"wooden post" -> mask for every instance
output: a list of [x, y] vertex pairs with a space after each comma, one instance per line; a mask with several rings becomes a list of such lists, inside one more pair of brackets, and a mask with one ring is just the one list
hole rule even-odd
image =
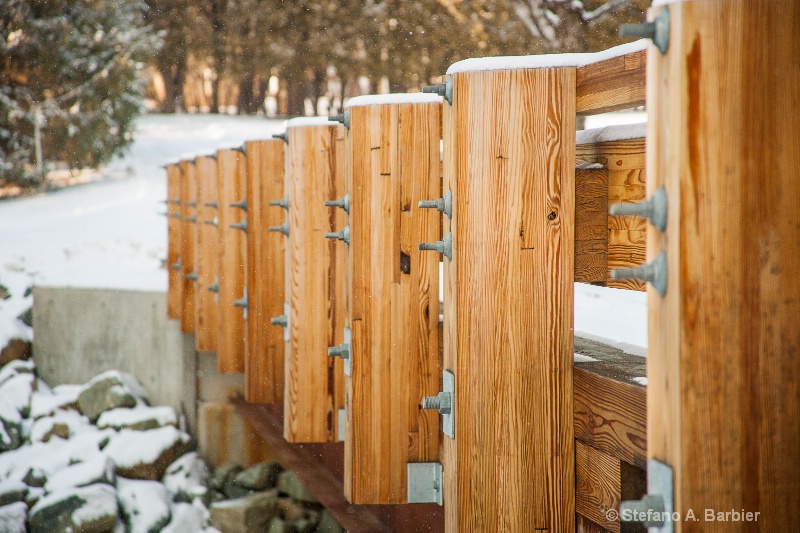
[[182, 243], [181, 236], [182, 221], [181, 208], [181, 172], [179, 164], [173, 163], [166, 166], [167, 176], [167, 230], [168, 252], [167, 258], [168, 278], [167, 315], [169, 319], [180, 320], [182, 313], [182, 296], [183, 284], [180, 264]]
[[285, 348], [282, 331], [270, 325], [270, 318], [283, 313], [285, 281], [285, 241], [283, 235], [268, 231], [269, 226], [279, 226], [284, 220], [284, 212], [279, 206], [270, 206], [269, 202], [283, 198], [285, 175], [285, 144], [281, 139], [246, 142], [247, 164], [248, 231], [247, 239], [248, 259], [247, 265], [248, 309], [247, 333], [248, 337], [248, 352], [245, 364], [245, 397], [247, 401], [258, 403], [274, 403], [283, 401], [284, 387], [284, 354]]
[[242, 200], [246, 194], [246, 162], [244, 154], [237, 150], [226, 149], [217, 151], [218, 205], [217, 211], [219, 234], [219, 296], [217, 308], [218, 335], [217, 340], [217, 355], [218, 369], [220, 373], [244, 373], [246, 333], [244, 314], [242, 310], [234, 306], [234, 301], [243, 297], [245, 289], [246, 250], [245, 233], [239, 229], [230, 227], [231, 224], [240, 223], [245, 217], [246, 213], [230, 205]]
[[446, 529], [452, 532], [528, 531], [575, 532], [575, 489], [572, 370], [573, 354], [575, 135], [575, 69], [569, 66], [515, 70], [470, 70], [467, 64], [452, 65], [453, 103], [444, 120], [444, 190], [453, 192], [453, 217], [443, 230], [452, 232], [453, 261], [445, 259], [445, 305], [444, 322], [445, 368], [455, 373], [455, 440], [444, 437]]
[[198, 276], [196, 290], [196, 308], [195, 349], [200, 352], [212, 352], [217, 350], [217, 323], [216, 294], [208, 288], [218, 282], [219, 263], [218, 246], [219, 238], [216, 217], [217, 213], [212, 204], [217, 201], [217, 162], [213, 156], [201, 156], [196, 158], [195, 165], [197, 176], [197, 196], [196, 271]]
[[[669, 278], [664, 298], [649, 288], [648, 419], [648, 456], [674, 468], [675, 510], [682, 515], [675, 531], [800, 531], [800, 275], [800, 114], [800, 40], [800, 3], [793, 1], [713, 0], [669, 3], [670, 43], [664, 56], [653, 46], [648, 52], [648, 109], [647, 178], [649, 195], [664, 185], [669, 207], [666, 232], [648, 227], [648, 259], [666, 252]], [[697, 521], [685, 518], [691, 508]], [[653, 17], [665, 8], [653, 8]]]
[[195, 282], [193, 278], [195, 271], [196, 211], [197, 189], [196, 170], [193, 160], [182, 160], [180, 164], [181, 182], [181, 226], [181, 274], [183, 286], [182, 297], [181, 331], [185, 333], [193, 333], [195, 329]]
[[[332, 269], [336, 263], [334, 243], [324, 239], [325, 232], [334, 231], [332, 215], [323, 202], [337, 195], [336, 184], [337, 159], [343, 158], [343, 128], [322, 118], [290, 119], [287, 129], [286, 187], [289, 200], [288, 221], [289, 228], [288, 251], [286, 255], [286, 295], [289, 306], [289, 339], [286, 346], [286, 381], [284, 397], [284, 436], [288, 442], [326, 442], [338, 440], [338, 409], [344, 407], [344, 381], [342, 363], [327, 355], [327, 349], [334, 341], [333, 334], [337, 326], [334, 312], [337, 293], [343, 293], [343, 288], [336, 288]], [[343, 321], [337, 328], [343, 329]]]
[[418, 208], [419, 201], [442, 197], [440, 173], [441, 97], [420, 94], [357, 98], [348, 103], [350, 118], [348, 141], [350, 210], [350, 269], [352, 342], [350, 351], [351, 375], [347, 381], [347, 417], [345, 447], [345, 495], [351, 502], [360, 504], [407, 503], [407, 472], [409, 463], [438, 462], [440, 425], [438, 412], [420, 409], [423, 396], [435, 396], [440, 391], [441, 373], [438, 338], [439, 306], [438, 297], [439, 255], [417, 249], [420, 242], [434, 242], [441, 238], [440, 212]]

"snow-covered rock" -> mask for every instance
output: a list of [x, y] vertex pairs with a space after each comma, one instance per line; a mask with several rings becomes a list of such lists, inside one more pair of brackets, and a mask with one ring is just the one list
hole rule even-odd
[[143, 431], [124, 429], [112, 437], [104, 451], [116, 464], [118, 474], [124, 477], [138, 479], [161, 480], [168, 466], [177, 458], [189, 451], [191, 440], [189, 435], [172, 426], [165, 427]]
[[42, 417], [35, 421], [31, 428], [28, 438], [30, 442], [46, 442], [55, 436], [65, 440], [69, 439], [79, 433], [92, 430], [94, 429], [86, 417], [75, 411], [59, 411], [50, 416]]
[[115, 469], [115, 465], [107, 456], [100, 454], [94, 458], [82, 463], [78, 463], [59, 470], [48, 479], [44, 487], [47, 493], [52, 493], [64, 490], [73, 487], [81, 487], [91, 485], [98, 483], [104, 483], [110, 485], [114, 485], [116, 480]]
[[88, 382], [79, 394], [78, 403], [81, 411], [92, 421], [96, 421], [103, 412], [120, 407], [134, 407], [141, 401], [146, 402], [146, 394], [140, 383], [131, 375], [123, 372], [112, 370], [100, 374]]
[[271, 520], [276, 515], [277, 503], [277, 490], [272, 490], [233, 500], [229, 500], [212, 504], [210, 511], [210, 521], [212, 525], [224, 533], [259, 533], [265, 531]]
[[278, 478], [277, 488], [281, 492], [300, 502], [313, 503], [319, 503], [316, 497], [309, 491], [305, 487], [300, 480], [296, 473], [290, 470], [286, 470], [279, 475]]
[[60, 491], [41, 498], [29, 511], [29, 529], [31, 533], [70, 533], [74, 532], [89, 533], [98, 533], [105, 532], [115, 527], [117, 521], [118, 509], [116, 489], [106, 484], [97, 484], [89, 486]]
[[28, 508], [25, 502], [18, 502], [0, 507], [0, 530], [4, 533], [27, 533], [26, 523]]
[[0, 385], [0, 399], [4, 400], [14, 407], [25, 419], [29, 414], [31, 402], [31, 397], [36, 388], [36, 378], [34, 374], [25, 372], [26, 373], [17, 373], [11, 376]]
[[202, 509], [197, 506], [187, 503], [175, 503], [172, 508], [172, 517], [169, 523], [160, 533], [179, 533], [200, 532], [207, 524], [207, 520]]
[[33, 374], [35, 369], [35, 365], [33, 361], [29, 360], [16, 360], [8, 363], [0, 369], [0, 384], [2, 384], [15, 375], [24, 373]]
[[18, 448], [23, 442], [23, 420], [17, 409], [5, 400], [0, 399], [0, 453]]
[[275, 487], [279, 476], [283, 469], [281, 465], [273, 462], [274, 463], [259, 463], [240, 472], [234, 477], [233, 482], [236, 485], [248, 489], [261, 491]]
[[97, 427], [103, 428], [143, 430], [153, 429], [169, 425], [177, 427], [177, 417], [173, 408], [168, 406], [154, 407], [142, 405], [131, 408], [118, 408], [103, 412], [97, 420]]
[[[127, 533], [158, 533], [170, 522], [171, 516], [170, 500], [166, 489], [160, 482], [141, 480], [128, 480], [120, 478], [118, 482], [118, 495], [121, 513], [126, 526]], [[184, 530], [188, 532], [197, 530]]]
[[28, 491], [28, 487], [22, 482], [14, 480], [6, 480], [0, 482], [0, 506], [2, 506], [17, 502], [24, 501]]
[[82, 389], [81, 385], [60, 385], [53, 388], [51, 394], [46, 394], [41, 391], [38, 391], [32, 395], [31, 402], [30, 417], [36, 419], [53, 414], [60, 410], [78, 409], [78, 397]]
[[185, 502], [192, 502], [195, 497], [202, 497], [208, 489], [209, 468], [197, 452], [190, 452], [179, 458], [168, 467], [163, 477], [162, 481], [174, 501]]

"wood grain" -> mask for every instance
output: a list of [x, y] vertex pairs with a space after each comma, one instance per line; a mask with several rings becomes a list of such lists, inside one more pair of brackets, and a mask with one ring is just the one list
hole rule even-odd
[[439, 254], [418, 250], [418, 243], [441, 239], [441, 215], [435, 210], [418, 209], [419, 200], [439, 198], [442, 194], [440, 174], [441, 104], [388, 104], [351, 108], [351, 125], [348, 148], [352, 164], [351, 185], [352, 321], [354, 333], [352, 376], [348, 381], [348, 420], [345, 451], [346, 496], [354, 503], [405, 503], [407, 499], [407, 463], [412, 462], [434, 462], [438, 460], [440, 425], [438, 412], [421, 410], [421, 397], [437, 395], [440, 389], [441, 373], [438, 352], [438, 288]]
[[453, 324], [445, 314], [445, 328], [455, 327], [455, 345], [450, 345], [445, 331], [445, 360], [456, 358], [456, 425], [458, 516], [457, 530], [449, 523], [447, 531], [533, 531], [538, 528], [556, 532], [575, 531], [573, 399], [572, 382], [573, 337], [575, 152], [575, 70], [570, 68], [462, 73], [454, 74], [454, 125], [444, 145], [454, 144], [454, 165], [445, 164], [445, 184], [455, 184], [453, 264], [444, 274], [456, 277], [454, 304], [458, 311]]
[[183, 160], [179, 162], [180, 170], [181, 194], [181, 276], [183, 287], [181, 293], [182, 298], [181, 331], [185, 333], [193, 333], [195, 329], [195, 282], [186, 276], [195, 272], [195, 248], [197, 224], [192, 220], [196, 218], [197, 181], [194, 160]]
[[[645, 138], [618, 141], [576, 145], [576, 163], [598, 163], [604, 165], [608, 173], [607, 200], [609, 206], [621, 202], [636, 202], [645, 198]], [[623, 267], [635, 267], [645, 262], [646, 238], [646, 222], [638, 216], [608, 216], [607, 259], [606, 270]], [[605, 280], [599, 279], [599, 264], [603, 258], [599, 251], [601, 243], [577, 241], [576, 246], [576, 281], [590, 282], [615, 288], [645, 291], [645, 285], [637, 280], [612, 280], [607, 276]], [[583, 191], [576, 194], [576, 207], [581, 201]], [[576, 232], [578, 225], [579, 213], [576, 213]], [[580, 180], [576, 186], [580, 188]], [[580, 264], [582, 269], [578, 270]]]
[[575, 281], [588, 283], [595, 282], [605, 282], [608, 277], [608, 239], [609, 235], [608, 224], [608, 169], [575, 169]]
[[587, 115], [631, 108], [644, 105], [646, 93], [646, 51], [638, 51], [632, 53], [583, 66], [577, 69], [576, 78], [576, 109], [578, 113]]
[[335, 442], [338, 423], [338, 409], [345, 406], [337, 399], [335, 381], [344, 379], [341, 368], [327, 353], [333, 334], [333, 308], [335, 300], [334, 285], [332, 278], [335, 261], [333, 252], [335, 243], [324, 238], [325, 232], [334, 231], [329, 210], [323, 202], [336, 194], [336, 141], [340, 136], [337, 130], [343, 126], [301, 126], [288, 128], [287, 188], [290, 201], [288, 216], [290, 232], [288, 243], [286, 291], [290, 308], [289, 340], [286, 349], [286, 380], [284, 398], [284, 435], [288, 442]]
[[246, 241], [244, 232], [229, 225], [241, 221], [245, 214], [239, 209], [229, 206], [239, 201], [246, 195], [246, 160], [244, 155], [237, 150], [226, 149], [217, 151], [218, 203], [217, 213], [219, 228], [219, 296], [217, 308], [218, 335], [217, 340], [217, 359], [219, 373], [244, 373], [244, 367], [246, 344], [246, 325], [242, 309], [233, 306], [233, 301], [243, 297], [245, 286], [246, 252]]
[[216, 209], [204, 204], [216, 201], [218, 192], [217, 163], [213, 157], [202, 156], [195, 159], [198, 186], [197, 203], [196, 252], [196, 268], [198, 279], [196, 288], [195, 329], [195, 347], [197, 351], [212, 352], [217, 350], [217, 310], [216, 295], [207, 289], [216, 281], [219, 270], [219, 229], [214, 225], [205, 223], [214, 220], [217, 214]]
[[179, 270], [175, 270], [172, 266], [180, 261], [182, 241], [181, 234], [182, 225], [181, 204], [181, 173], [179, 164], [170, 164], [166, 166], [167, 178], [167, 261], [168, 281], [167, 304], [167, 318], [180, 321], [182, 313], [182, 301], [183, 279]]
[[797, 111], [800, 105], [800, 43], [795, 36], [800, 25], [800, 3], [788, 0], [764, 3], [753, 0], [684, 2], [669, 4], [671, 33], [669, 54], [650, 53], [648, 69], [648, 138], [647, 183], [650, 193], [664, 184], [670, 202], [666, 233], [648, 227], [648, 258], [665, 250], [668, 261], [668, 286], [665, 298], [649, 291], [648, 390], [648, 455], [674, 467], [676, 510], [685, 513], [688, 508], [761, 512], [757, 522], [678, 522], [676, 532], [800, 531], [800, 346], [800, 179], [800, 122]]
[[593, 522], [612, 532], [619, 533], [620, 529], [619, 519], [613, 520], [608, 519], [607, 512], [612, 509], [617, 510], [619, 507], [621, 490], [620, 463], [618, 459], [592, 448], [578, 441], [575, 446], [576, 492], [575, 498], [576, 512], [588, 518]]
[[285, 384], [284, 369], [285, 344], [281, 328], [270, 325], [270, 318], [283, 314], [285, 283], [285, 238], [282, 234], [268, 231], [268, 227], [282, 225], [286, 214], [282, 208], [269, 205], [269, 201], [281, 199], [284, 194], [285, 172], [285, 144], [281, 139], [253, 141], [245, 144], [247, 156], [247, 197], [248, 203], [247, 264], [246, 285], [248, 289], [248, 316], [247, 325], [248, 347], [245, 363], [245, 398], [247, 402], [266, 403], [282, 402]]

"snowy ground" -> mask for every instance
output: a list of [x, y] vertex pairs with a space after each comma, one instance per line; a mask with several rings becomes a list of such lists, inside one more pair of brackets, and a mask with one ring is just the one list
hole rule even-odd
[[[166, 197], [165, 163], [187, 157], [212, 152], [221, 147], [239, 147], [245, 140], [267, 138], [283, 129], [282, 121], [250, 117], [203, 115], [150, 115], [139, 119], [134, 142], [128, 154], [102, 170], [105, 177], [103, 181], [36, 196], [0, 202], [0, 284], [8, 286], [12, 298], [0, 301], [0, 348], [12, 337], [31, 338], [31, 330], [13, 318], [30, 306], [30, 297], [22, 296], [30, 284], [39, 285], [165, 291], [168, 277], [161, 260], [166, 256], [166, 219], [158, 214], [166, 208], [159, 202]], [[636, 346], [646, 346], [646, 295], [639, 293], [581, 285], [576, 285], [575, 331]], [[599, 127], [614, 123], [641, 122], [644, 115], [627, 113], [604, 118], [589, 118], [586, 127]]]

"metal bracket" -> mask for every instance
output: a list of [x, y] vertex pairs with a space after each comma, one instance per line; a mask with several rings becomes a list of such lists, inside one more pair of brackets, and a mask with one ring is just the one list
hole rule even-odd
[[243, 222], [233, 224], [229, 224], [229, 227], [239, 229], [247, 233], [248, 231], [247, 219], [246, 219], [242, 221]]
[[282, 233], [286, 236], [288, 237], [289, 235], [289, 226], [288, 221], [283, 224], [279, 226], [269, 226], [268, 231], [274, 232], [278, 232]]
[[344, 125], [346, 129], [350, 130], [350, 110], [348, 109], [343, 111], [343, 113], [332, 115], [328, 117], [329, 121], [334, 122], [338, 122]]
[[668, 8], [664, 8], [656, 17], [653, 22], [649, 22], [638, 24], [621, 24], [619, 30], [619, 35], [625, 37], [629, 36], [646, 38], [652, 40], [654, 44], [662, 54], [666, 54], [669, 47], [669, 36], [670, 30], [669, 13]]
[[233, 207], [241, 209], [246, 212], [247, 210], [247, 198], [244, 198], [238, 202], [232, 203], [229, 204], [230, 207]]
[[351, 374], [351, 364], [352, 330], [348, 327], [344, 327], [344, 342], [337, 346], [328, 347], [328, 356], [342, 358], [344, 362], [344, 374], [349, 377]]
[[338, 207], [344, 210], [346, 213], [350, 214], [350, 195], [345, 193], [345, 196], [339, 199], [335, 200], [328, 200], [324, 202], [324, 205], [330, 207]]
[[213, 226], [218, 227], [218, 219], [215, 215], [214, 219], [204, 221], [204, 224]]
[[325, 238], [330, 239], [335, 239], [343, 241], [346, 245], [350, 246], [350, 229], [348, 224], [341, 231], [335, 232], [326, 232]]
[[435, 503], [439, 505], [443, 505], [443, 467], [441, 463], [435, 462], [430, 463], [407, 463], [407, 499], [408, 503]]
[[655, 459], [649, 459], [647, 471], [648, 487], [648, 493], [642, 500], [628, 501], [621, 502], [619, 516], [621, 522], [641, 522], [648, 528], [649, 533], [674, 533], [673, 515], [674, 507], [673, 495], [674, 491], [674, 477], [673, 470], [670, 466]]
[[185, 205], [191, 207], [195, 207], [197, 206], [197, 202], [195, 201], [189, 201], [185, 202]]
[[280, 326], [284, 328], [284, 341], [290, 341], [290, 336], [289, 327], [290, 307], [288, 303], [284, 303], [284, 314], [277, 317], [271, 318], [270, 323], [274, 325]]
[[418, 208], [433, 208], [445, 214], [448, 218], [452, 218], [452, 191], [448, 190], [443, 197], [435, 200], [422, 200], [418, 202]]
[[195, 223], [197, 222], [197, 218], [196, 216], [192, 216], [184, 219], [184, 221], [191, 223]]
[[418, 248], [420, 250], [427, 250], [439, 252], [444, 255], [447, 259], [452, 260], [452, 233], [447, 233], [442, 240], [431, 243], [419, 243]]
[[666, 253], [662, 251], [653, 262], [633, 268], [616, 268], [611, 270], [611, 279], [635, 279], [650, 283], [653, 288], [663, 297], [667, 289], [667, 264]]
[[443, 97], [451, 106], [453, 102], [453, 80], [452, 76], [447, 79], [445, 83], [429, 86], [423, 86], [422, 91], [424, 93], [430, 93], [437, 94]]
[[289, 143], [288, 136], [288, 132], [284, 132], [284, 133], [273, 134], [272, 137], [276, 139], [281, 139], [287, 144]]
[[188, 280], [197, 282], [196, 281], [198, 280], [198, 276], [197, 271], [192, 271], [194, 272], [188, 273], [184, 277]]
[[204, 206], [209, 207], [216, 209], [218, 208], [218, 203], [215, 199], [214, 201], [204, 203]]
[[282, 198], [283, 199], [277, 200], [269, 201], [269, 205], [272, 206], [278, 206], [283, 208], [287, 210], [288, 212], [289, 208], [289, 199], [288, 195]]
[[177, 261], [170, 266], [171, 269], [177, 271], [181, 271], [182, 269], [182, 260], [179, 256], [177, 260]]
[[659, 231], [665, 232], [667, 223], [667, 196], [665, 188], [662, 185], [649, 199], [636, 203], [616, 203], [611, 206], [610, 211], [610, 215], [636, 215], [648, 219]]
[[454, 439], [455, 399], [455, 383], [454, 374], [446, 369], [443, 373], [443, 391], [436, 396], [423, 397], [422, 402], [422, 409], [428, 409], [437, 410], [442, 417], [442, 422], [443, 432], [450, 437]]

